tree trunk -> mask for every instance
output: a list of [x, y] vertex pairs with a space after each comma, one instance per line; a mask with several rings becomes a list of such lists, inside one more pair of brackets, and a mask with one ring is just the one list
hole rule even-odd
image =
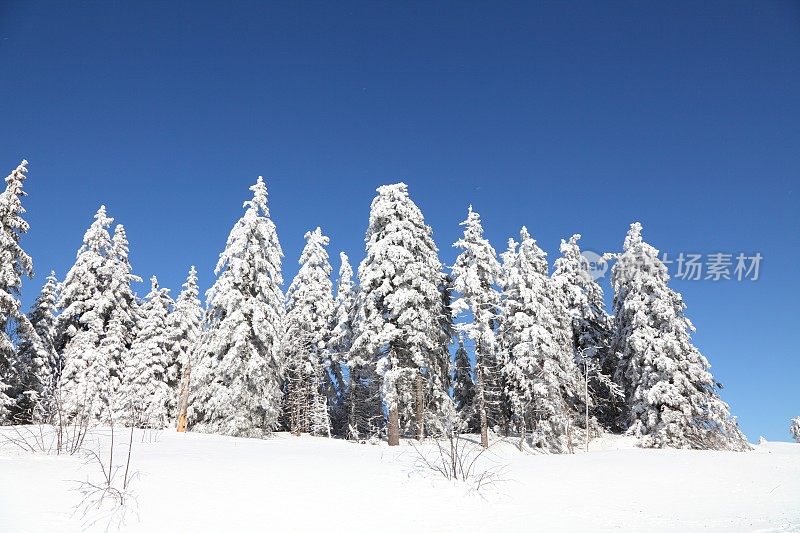
[[482, 448], [488, 448], [489, 444], [488, 439], [488, 423], [486, 411], [485, 389], [480, 341], [476, 345], [476, 384], [478, 399], [478, 407], [480, 420], [481, 444]]
[[189, 388], [191, 372], [191, 363], [187, 361], [184, 370], [182, 378], [178, 406], [177, 432], [185, 432], [187, 428], [187, 418], [188, 404]]
[[388, 424], [388, 442], [389, 446], [399, 446], [399, 418], [396, 404], [389, 407]]
[[416, 425], [416, 440], [421, 441], [424, 437], [424, 382], [422, 374], [418, 372], [415, 379], [415, 391]]

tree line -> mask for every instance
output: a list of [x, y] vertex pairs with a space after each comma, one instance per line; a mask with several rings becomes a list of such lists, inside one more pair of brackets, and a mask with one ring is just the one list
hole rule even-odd
[[578, 443], [604, 431], [635, 434], [643, 446], [743, 450], [749, 447], [719, 393], [707, 360], [691, 342], [693, 328], [680, 295], [668, 286], [669, 275], [655, 248], [643, 241], [641, 224], [632, 223], [612, 269], [613, 305], [608, 314], [600, 285], [588, 274], [579, 245], [580, 234], [563, 241], [551, 271], [547, 256], [525, 226], [500, 255], [484, 236], [480, 215], [469, 207], [455, 262], [449, 269], [441, 262], [432, 231], [403, 183], [380, 186], [371, 205], [363, 258], [356, 273], [343, 252], [334, 287], [328, 240], [319, 227], [307, 232], [297, 275], [283, 292], [282, 251], [263, 179], [259, 178], [216, 263], [215, 280], [201, 304], [194, 266], [175, 301], [153, 276], [150, 291], [142, 300], [134, 293], [127, 232], [100, 207], [85, 234], [74, 263], [61, 282], [51, 273], [27, 315], [20, 310], [21, 279], [33, 276], [32, 261], [20, 245], [29, 225], [22, 218], [26, 160], [8, 175], [0, 205], [0, 422], [10, 424], [62, 421], [156, 428], [171, 427], [236, 436], [263, 437], [277, 430], [362, 441], [384, 438], [393, 446], [402, 438], [477, 433], [484, 448], [493, 436], [516, 436], [523, 445], [554, 452], [571, 451]]

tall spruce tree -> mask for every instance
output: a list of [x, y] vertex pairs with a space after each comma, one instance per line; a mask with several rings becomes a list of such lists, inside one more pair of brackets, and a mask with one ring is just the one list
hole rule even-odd
[[[343, 338], [347, 341], [341, 344], [340, 352], [347, 369], [348, 381], [343, 406], [341, 434], [348, 439], [358, 441], [375, 438], [386, 428], [381, 402], [381, 379], [377, 372], [377, 362], [372, 356], [355, 345], [355, 335], [362, 329], [360, 325], [365, 318], [364, 307], [361, 303], [362, 294], [359, 289], [350, 282], [352, 271], [348, 262], [343, 262], [337, 294], [337, 301], [342, 301], [342, 308], [349, 306], [348, 318], [343, 317], [339, 323], [345, 323], [344, 327], [335, 326], [332, 340]], [[351, 293], [350, 298], [344, 296], [349, 286]], [[344, 345], [348, 345], [348, 351], [344, 351]]]
[[348, 374], [349, 380], [345, 384], [344, 371], [348, 362], [353, 339], [356, 288], [353, 282], [353, 271], [347, 255], [340, 251], [340, 266], [336, 286], [336, 294], [333, 313], [330, 326], [330, 335], [326, 351], [326, 358], [329, 363], [330, 382], [334, 385], [333, 390], [329, 390], [327, 395], [331, 411], [331, 421], [334, 432], [339, 436], [347, 437], [348, 416], [345, 408], [352, 384], [352, 370]]
[[53, 403], [56, 384], [61, 368], [61, 362], [54, 345], [55, 333], [55, 310], [58, 297], [59, 285], [54, 272], [51, 272], [29, 312], [28, 318], [33, 327], [34, 335], [19, 332], [19, 352], [23, 367], [22, 384], [25, 395], [20, 406], [20, 410], [27, 420], [34, 422], [48, 422], [53, 414]]
[[632, 224], [624, 242], [623, 250], [612, 270], [613, 299], [615, 321], [612, 353], [615, 360], [615, 380], [626, 393], [627, 407], [621, 423], [647, 447], [662, 447], [746, 450], [748, 446], [734, 419], [730, 417], [729, 408], [717, 395], [718, 385], [709, 371], [710, 364], [692, 343], [690, 333], [695, 328], [684, 314], [685, 305], [680, 295], [669, 288], [667, 268], [659, 258], [657, 250], [642, 239], [642, 226], [639, 222]]
[[169, 295], [169, 289], [159, 287], [157, 279], [154, 275], [151, 279], [151, 288], [141, 309], [141, 324], [130, 349], [125, 355], [120, 370], [121, 384], [118, 392], [119, 418], [131, 426], [150, 428], [165, 428], [170, 421], [171, 407], [174, 403], [174, 392], [168, 381], [170, 354], [168, 342], [170, 309], [173, 303]]
[[284, 328], [284, 299], [280, 287], [282, 283], [281, 262], [283, 255], [274, 224], [270, 217], [267, 205], [267, 190], [262, 177], [250, 188], [254, 198], [244, 203], [245, 215], [233, 226], [216, 268], [217, 280], [207, 293], [208, 306], [207, 321], [209, 330], [203, 339], [197, 371], [192, 376], [193, 385], [188, 417], [196, 430], [237, 436], [261, 437], [271, 433], [277, 424], [282, 402], [282, 378], [284, 369], [280, 345]]
[[453, 312], [463, 317], [470, 316], [471, 320], [457, 325], [475, 344], [475, 405], [481, 433], [481, 444], [484, 448], [489, 446], [488, 432], [489, 426], [499, 422], [498, 417], [502, 388], [500, 380], [500, 365], [498, 361], [498, 348], [496, 340], [496, 331], [500, 298], [496, 285], [501, 273], [495, 250], [484, 236], [479, 214], [470, 205], [467, 218], [461, 225], [465, 226], [464, 235], [453, 246], [464, 250], [456, 259], [452, 272], [455, 291], [461, 296], [452, 304]]
[[545, 253], [523, 226], [518, 251], [513, 240], [504, 256], [506, 271], [503, 281], [503, 301], [504, 317], [502, 331], [504, 347], [508, 350], [509, 358], [503, 369], [512, 416], [519, 433], [524, 438], [530, 435], [533, 445], [555, 452], [571, 451], [581, 405], [581, 379], [574, 358], [571, 342], [571, 330], [567, 329], [567, 323], [561, 315], [564, 311], [554, 293], [554, 288], [548, 276], [548, 266]]
[[310, 432], [314, 434], [330, 436], [330, 421], [328, 411], [328, 396], [325, 391], [333, 387], [330, 378], [326, 347], [330, 339], [330, 328], [334, 307], [330, 277], [331, 271], [326, 247], [329, 243], [329, 238], [323, 235], [319, 227], [305, 234], [306, 244], [299, 259], [300, 269], [287, 290], [286, 339], [284, 344], [287, 375], [287, 400], [291, 433]]
[[118, 224], [115, 228], [112, 239], [111, 254], [108, 259], [110, 272], [109, 283], [104, 292], [113, 298], [114, 305], [110, 310], [106, 324], [105, 336], [101, 342], [100, 350], [105, 358], [109, 363], [112, 392], [116, 391], [121, 384], [122, 376], [123, 357], [132, 346], [134, 339], [142, 327], [142, 321], [147, 317], [139, 308], [139, 302], [131, 286], [131, 282], [142, 282], [141, 278], [133, 274], [129, 259], [129, 245], [125, 229], [122, 224]]
[[560, 246], [561, 256], [555, 262], [552, 278], [555, 292], [566, 312], [565, 317], [571, 330], [572, 347], [577, 361], [588, 381], [589, 399], [592, 409], [591, 413], [598, 422], [608, 428], [612, 427], [618, 411], [619, 389], [611, 382], [609, 353], [612, 333], [612, 319], [605, 311], [605, 307], [602, 288], [589, 274], [578, 243], [581, 236], [575, 233], [568, 241], [562, 240]]
[[9, 334], [14, 331], [25, 336], [35, 337], [36, 333], [25, 314], [21, 310], [21, 304], [19, 299], [23, 276], [33, 277], [32, 260], [20, 246], [21, 237], [29, 230], [29, 224], [21, 217], [25, 212], [21, 200], [26, 194], [23, 189], [27, 171], [27, 161], [23, 160], [5, 179], [6, 188], [0, 195], [0, 424], [15, 421], [19, 414], [17, 402], [23, 392], [22, 375], [25, 371], [19, 358], [19, 353], [15, 342]]
[[106, 331], [106, 324], [114, 300], [107, 301], [105, 291], [109, 283], [110, 272], [109, 261], [111, 254], [111, 238], [108, 229], [114, 220], [107, 216], [105, 206], [101, 206], [95, 215], [94, 221], [84, 235], [83, 246], [79, 249], [75, 263], [66, 275], [58, 304], [60, 310], [56, 324], [56, 348], [64, 360], [60, 383], [60, 391], [64, 413], [67, 417], [110, 418], [111, 382], [111, 364], [98, 349]]
[[366, 236], [366, 256], [359, 268], [360, 288], [358, 330], [353, 349], [377, 361], [377, 371], [382, 379], [382, 395], [388, 411], [388, 438], [390, 446], [399, 444], [401, 426], [408, 431], [412, 426], [418, 439], [424, 435], [426, 398], [439, 397], [448, 382], [437, 378], [442, 358], [440, 321], [444, 311], [440, 287], [443, 281], [442, 267], [430, 227], [425, 224], [421, 211], [409, 197], [406, 184], [401, 183], [379, 187], [371, 206], [369, 225]]
[[199, 296], [197, 273], [195, 267], [191, 266], [181, 292], [176, 300], [173, 311], [170, 315], [168, 340], [170, 365], [168, 369], [168, 383], [174, 392], [173, 396], [174, 400], [171, 410], [171, 417], [177, 417], [179, 430], [185, 431], [186, 427], [185, 415], [188, 408], [188, 398], [192, 367], [195, 363], [199, 339], [202, 333], [203, 319], [203, 311]]
[[120, 224], [115, 228], [113, 240], [108, 230], [114, 220], [106, 215], [106, 207], [101, 205], [84, 237], [83, 245], [78, 252], [75, 263], [66, 276], [62, 284], [58, 307], [60, 311], [56, 323], [56, 351], [62, 356], [63, 366], [58, 386], [63, 412], [68, 417], [108, 422], [119, 407], [114, 395], [120, 383], [120, 366], [122, 355], [130, 346], [138, 324], [138, 306], [130, 283], [141, 279], [132, 274], [128, 257], [128, 243], [124, 228]]
[[462, 430], [471, 431], [480, 430], [480, 422], [477, 418], [475, 405], [476, 389], [474, 380], [472, 376], [472, 367], [467, 350], [464, 345], [463, 335], [459, 335], [458, 345], [454, 357], [454, 367], [452, 380], [453, 394], [453, 399], [457, 412], [458, 412]]

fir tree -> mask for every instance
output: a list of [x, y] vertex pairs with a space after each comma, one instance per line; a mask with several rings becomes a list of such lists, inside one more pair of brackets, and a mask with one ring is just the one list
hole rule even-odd
[[58, 297], [59, 285], [54, 272], [51, 272], [27, 315], [36, 335], [26, 334], [20, 331], [19, 358], [23, 363], [22, 385], [26, 394], [20, 407], [21, 412], [25, 414], [25, 419], [35, 422], [49, 421], [53, 412], [53, 397], [61, 368], [61, 362], [54, 345], [55, 329], [55, 310]]
[[22, 217], [25, 211], [20, 200], [26, 195], [23, 189], [27, 171], [27, 161], [23, 160], [5, 179], [6, 189], [0, 196], [0, 424], [12, 421], [19, 413], [15, 402], [22, 392], [23, 387], [21, 374], [25, 372], [19, 359], [19, 352], [9, 333], [15, 331], [24, 336], [35, 337], [36, 333], [28, 319], [20, 309], [21, 305], [19, 299], [23, 276], [33, 277], [32, 260], [20, 246], [21, 237], [29, 230], [29, 225]]
[[112, 394], [118, 389], [121, 383], [123, 359], [126, 352], [131, 348], [135, 337], [142, 326], [140, 322], [147, 316], [140, 310], [136, 296], [131, 286], [131, 282], [142, 282], [141, 278], [133, 274], [129, 259], [129, 245], [126, 232], [122, 224], [118, 224], [115, 228], [112, 240], [111, 252], [108, 258], [108, 268], [111, 272], [108, 285], [103, 292], [113, 299], [114, 305], [110, 310], [106, 324], [105, 336], [101, 342], [100, 351], [108, 362], [110, 373]]
[[[168, 340], [170, 365], [167, 372], [167, 382], [173, 390], [174, 403], [171, 407], [171, 417], [183, 415], [188, 407], [188, 391], [191, 380], [191, 369], [195, 362], [195, 352], [202, 332], [203, 312], [199, 296], [197, 273], [195, 267], [191, 266], [182, 290], [175, 303], [173, 311], [170, 315], [170, 319]], [[181, 430], [185, 430], [185, 419], [180, 419], [179, 424], [183, 423]]]
[[458, 347], [457, 347], [454, 358], [454, 368], [452, 380], [453, 386], [453, 399], [456, 409], [459, 414], [461, 426], [468, 431], [480, 430], [480, 421], [476, 418], [475, 398], [476, 394], [475, 385], [472, 375], [472, 366], [465, 346], [463, 337], [459, 335]]
[[476, 376], [475, 403], [481, 434], [481, 443], [483, 447], [489, 447], [488, 432], [489, 424], [498, 422], [496, 415], [501, 398], [501, 386], [499, 378], [500, 366], [497, 359], [496, 329], [500, 297], [495, 287], [501, 273], [495, 250], [484, 236], [479, 214], [473, 211], [470, 205], [467, 219], [461, 225], [465, 226], [464, 236], [453, 245], [463, 250], [456, 260], [452, 270], [455, 291], [460, 294], [460, 298], [453, 303], [453, 312], [463, 316], [468, 312], [471, 317], [471, 321], [460, 324], [459, 329], [467, 334], [475, 345], [475, 372]]
[[371, 206], [369, 227], [365, 238], [367, 255], [359, 267], [360, 288], [358, 330], [353, 349], [377, 361], [376, 369], [382, 379], [382, 397], [388, 408], [388, 440], [391, 445], [398, 445], [401, 425], [407, 429], [413, 426], [419, 439], [424, 433], [426, 398], [439, 397], [447, 385], [446, 374], [444, 381], [436, 379], [442, 353], [441, 344], [440, 318], [444, 312], [440, 290], [443, 279], [442, 268], [430, 227], [425, 224], [421, 211], [408, 196], [407, 186], [402, 183], [379, 187]]
[[790, 422], [790, 433], [794, 440], [798, 443], [800, 443], [800, 417], [794, 417]]
[[571, 343], [571, 330], [567, 329], [567, 323], [561, 315], [564, 311], [554, 293], [554, 288], [548, 276], [548, 266], [545, 253], [523, 226], [520, 235], [519, 250], [513, 240], [504, 256], [506, 271], [503, 281], [503, 345], [508, 351], [509, 358], [503, 369], [511, 412], [520, 436], [526, 437], [529, 431], [534, 445], [556, 452], [572, 449], [573, 437], [581, 404], [581, 380], [574, 358]]
[[564, 316], [568, 321], [567, 328], [571, 329], [572, 346], [576, 360], [589, 381], [588, 386], [592, 392], [589, 401], [592, 405], [592, 414], [604, 427], [612, 427], [617, 414], [617, 406], [619, 393], [610, 378], [610, 360], [608, 356], [611, 340], [612, 320], [605, 311], [602, 287], [588, 274], [578, 242], [581, 236], [575, 233], [568, 241], [561, 240], [560, 250], [562, 255], [556, 260], [552, 278], [556, 296], [566, 311]]
[[274, 224], [270, 218], [267, 203], [267, 190], [262, 177], [251, 189], [254, 198], [244, 203], [245, 215], [234, 225], [216, 268], [218, 278], [207, 294], [208, 303], [207, 320], [209, 331], [204, 335], [197, 372], [193, 372], [192, 399], [189, 410], [189, 417], [197, 430], [238, 436], [262, 437], [270, 433], [276, 426], [281, 409], [283, 364], [280, 344], [284, 326], [284, 299], [280, 287], [282, 283], [281, 262], [283, 256]]
[[157, 279], [154, 275], [151, 279], [151, 288], [141, 309], [142, 319], [141, 326], [133, 342], [130, 350], [125, 354], [124, 363], [121, 369], [121, 383], [118, 394], [119, 418], [131, 426], [153, 428], [162, 428], [168, 425], [171, 414], [170, 408], [174, 405], [174, 392], [168, 381], [170, 355], [168, 343], [168, 325], [170, 308], [173, 303], [167, 288], [159, 288]]
[[[353, 283], [353, 271], [347, 255], [340, 251], [340, 266], [337, 283], [336, 297], [334, 303], [334, 310], [330, 328], [330, 335], [326, 352], [326, 358], [329, 363], [329, 381], [335, 386], [327, 393], [329, 404], [331, 408], [331, 421], [334, 432], [340, 436], [347, 436], [347, 418], [345, 406], [353, 384], [351, 380], [345, 385], [343, 368], [347, 366], [349, 359], [349, 355], [353, 342], [356, 288]], [[348, 374], [352, 379], [352, 370]]]
[[290, 430], [295, 434], [303, 432], [330, 435], [330, 424], [325, 391], [333, 387], [330, 381], [324, 385], [330, 363], [326, 358], [326, 347], [330, 337], [329, 328], [334, 308], [330, 276], [331, 270], [326, 249], [329, 241], [319, 227], [305, 234], [306, 244], [299, 259], [300, 268], [287, 291], [285, 359], [287, 371], [287, 388]]
[[365, 318], [364, 307], [361, 302], [364, 294], [359, 290], [354, 288], [351, 326], [353, 338], [348, 352], [344, 355], [348, 373], [348, 382], [344, 404], [344, 436], [350, 440], [360, 441], [377, 437], [385, 427], [384, 416], [382, 406], [381, 379], [377, 371], [377, 361], [372, 356], [355, 345], [355, 335], [364, 328], [360, 327]]
[[83, 245], [78, 252], [75, 263], [66, 276], [62, 285], [58, 306], [60, 311], [56, 324], [56, 351], [61, 355], [63, 363], [59, 389], [64, 414], [68, 417], [83, 417], [107, 422], [118, 407], [114, 397], [120, 382], [119, 369], [122, 354], [130, 347], [138, 322], [138, 308], [130, 283], [141, 279], [132, 274], [128, 258], [128, 244], [124, 229], [120, 224], [115, 230], [113, 241], [108, 231], [113, 219], [107, 216], [105, 206], [101, 206], [84, 236]]
[[612, 270], [615, 324], [612, 351], [615, 362], [615, 380], [626, 393], [627, 409], [622, 422], [630, 433], [640, 437], [642, 446], [662, 447], [745, 450], [748, 446], [735, 421], [730, 416], [728, 406], [717, 395], [717, 384], [710, 373], [708, 361], [691, 342], [690, 332], [695, 328], [684, 315], [685, 305], [680, 295], [668, 287], [667, 269], [658, 256], [659, 251], [642, 240], [640, 223], [633, 223], [625, 240], [623, 250]]

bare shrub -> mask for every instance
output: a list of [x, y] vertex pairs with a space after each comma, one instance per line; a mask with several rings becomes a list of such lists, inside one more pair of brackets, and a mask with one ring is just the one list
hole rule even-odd
[[76, 481], [77, 485], [76, 491], [83, 497], [73, 512], [81, 519], [84, 528], [88, 528], [98, 524], [103, 521], [107, 521], [106, 530], [123, 527], [129, 512], [136, 510], [136, 501], [130, 484], [139, 476], [138, 471], [131, 471], [132, 447], [134, 435], [134, 428], [130, 428], [127, 450], [124, 463], [114, 464], [115, 431], [112, 423], [107, 462], [99, 446], [97, 451], [93, 450], [86, 450], [86, 465], [94, 465], [100, 473], [96, 482], [88, 478], [84, 481]]
[[494, 443], [485, 448], [468, 438], [464, 437], [452, 423], [447, 423], [444, 437], [429, 439], [435, 446], [427, 446], [423, 443], [410, 442], [415, 452], [415, 468], [431, 471], [450, 481], [465, 483], [478, 493], [487, 488], [504, 480], [505, 466], [494, 461], [487, 456]]

